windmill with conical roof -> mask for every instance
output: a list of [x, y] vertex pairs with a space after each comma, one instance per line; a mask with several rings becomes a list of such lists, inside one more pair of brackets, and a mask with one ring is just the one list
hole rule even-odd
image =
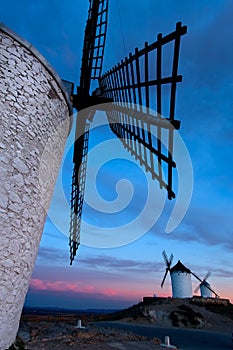
[[189, 269], [178, 260], [177, 264], [175, 265], [171, 268], [171, 264], [173, 259], [173, 253], [171, 256], [169, 260], [165, 251], [163, 251], [162, 255], [163, 255], [166, 266], [165, 274], [163, 280], [161, 284], [161, 289], [163, 286], [168, 272], [170, 272], [172, 289], [172, 297], [175, 298], [181, 298], [192, 297], [192, 292], [191, 273], [190, 269]]

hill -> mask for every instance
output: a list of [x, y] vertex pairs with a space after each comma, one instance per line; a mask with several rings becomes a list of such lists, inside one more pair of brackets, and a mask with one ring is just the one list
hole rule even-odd
[[210, 298], [206, 299], [197, 297], [181, 299], [171, 298], [155, 298], [145, 297], [142, 302], [127, 309], [108, 315], [108, 320], [118, 320], [135, 323], [150, 323], [158, 326], [165, 327], [195, 328], [204, 329], [224, 331], [233, 331], [233, 305], [226, 299], [218, 299]]

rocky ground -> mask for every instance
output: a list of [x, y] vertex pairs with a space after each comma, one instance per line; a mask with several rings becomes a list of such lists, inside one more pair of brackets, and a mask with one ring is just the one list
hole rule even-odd
[[135, 323], [149, 324], [153, 324], [159, 327], [166, 327], [191, 328], [200, 329], [223, 332], [232, 332], [233, 328], [233, 305], [229, 303], [221, 303], [221, 300], [216, 302], [213, 301], [202, 303], [202, 299], [190, 299], [158, 298], [148, 302], [142, 302], [130, 308], [114, 314], [111, 316], [113, 320], [118, 320]]
[[87, 324], [85, 329], [77, 329], [74, 324], [70, 324], [63, 322], [27, 322], [23, 321], [20, 326], [16, 345], [15, 349], [40, 350], [50, 350], [54, 349], [59, 350], [111, 350], [115, 349], [128, 350], [152, 350], [160, 349], [160, 340], [155, 338], [151, 339], [131, 333], [112, 329], [110, 328], [99, 328], [99, 326]]
[[[109, 328], [98, 327], [98, 322], [93, 325], [87, 317], [84, 329], [77, 329], [77, 320], [72, 319], [73, 315], [69, 315], [57, 317], [57, 315], [50, 315], [46, 316], [38, 316], [34, 317], [26, 316], [22, 317], [17, 340], [17, 347], [11, 347], [10, 350], [55, 350], [110, 350], [114, 349], [129, 350], [145, 350], [162, 349], [160, 345], [161, 341], [155, 338], [151, 339], [131, 333]], [[222, 332], [232, 332], [233, 328], [233, 305], [223, 300], [212, 300], [208, 301], [200, 299], [186, 299], [156, 298], [146, 302], [142, 302], [127, 309], [116, 313], [99, 317], [100, 321], [107, 320], [111, 321], [118, 320], [129, 323], [135, 324], [152, 324], [158, 327], [194, 328]], [[98, 321], [98, 319], [90, 319], [93, 321]]]

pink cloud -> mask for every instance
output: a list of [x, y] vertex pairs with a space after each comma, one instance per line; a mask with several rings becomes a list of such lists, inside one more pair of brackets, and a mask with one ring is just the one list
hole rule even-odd
[[95, 292], [103, 294], [107, 296], [110, 296], [117, 295], [119, 291], [114, 289], [98, 289], [98, 290], [92, 285], [82, 285], [82, 283], [73, 283], [61, 281], [55, 281], [36, 279], [31, 279], [30, 285], [30, 289], [31, 288], [38, 291], [44, 291], [44, 290], [57, 292], [61, 292], [88, 293], [95, 293]]
[[113, 296], [119, 293], [115, 290], [111, 289], [106, 289], [103, 291], [103, 295], [104, 294], [108, 296]]
[[113, 299], [118, 298], [125, 300], [132, 299], [132, 298], [136, 300], [140, 299], [143, 295], [148, 295], [148, 291], [144, 291], [136, 288], [131, 289], [124, 286], [118, 286], [116, 287], [113, 285], [107, 288], [103, 285], [93, 285], [80, 282], [75, 282], [55, 281], [32, 278], [30, 284], [30, 289], [37, 291], [50, 291], [63, 293], [63, 292], [67, 293], [71, 292], [72, 293], [100, 294], [105, 297]]
[[94, 286], [90, 285], [86, 285], [84, 286], [77, 283], [73, 283], [61, 281], [53, 281], [37, 279], [31, 279], [30, 284], [30, 288], [39, 291], [45, 290], [49, 291], [62, 292], [72, 292], [76, 293], [79, 292], [90, 293], [94, 292]]

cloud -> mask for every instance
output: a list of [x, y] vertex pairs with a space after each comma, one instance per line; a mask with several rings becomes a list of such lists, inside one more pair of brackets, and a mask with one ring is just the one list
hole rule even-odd
[[218, 246], [221, 248], [229, 250], [229, 252], [233, 251], [232, 228], [232, 222], [228, 215], [228, 208], [224, 211], [223, 207], [217, 211], [213, 202], [213, 207], [207, 204], [205, 207], [201, 202], [199, 206], [191, 205], [186, 215], [181, 223], [173, 232], [168, 235], [164, 235], [166, 223], [168, 219], [172, 206], [170, 202], [165, 209], [162, 217], [156, 225], [149, 231], [154, 235], [162, 239], [162, 238], [183, 243], [187, 242], [200, 244], [206, 247], [211, 247]]
[[[40, 293], [41, 295], [45, 295], [52, 292], [59, 295], [64, 298], [74, 297], [79, 298], [88, 296], [98, 300], [137, 300], [144, 294], [141, 288], [123, 288], [119, 283], [112, 286], [111, 282], [108, 284], [96, 284], [96, 281], [93, 280], [93, 284], [83, 283], [82, 281], [72, 282], [68, 282], [61, 280], [55, 280], [37, 279], [31, 278], [28, 294]], [[144, 289], [145, 294], [147, 294], [145, 291]]]
[[[61, 293], [65, 292], [67, 294], [77, 293], [84, 294], [84, 293], [89, 294], [98, 294], [99, 297], [106, 298], [108, 297], [111, 298], [117, 295], [119, 296], [120, 288], [105, 288], [104, 286], [98, 291], [95, 286], [91, 284], [87, 284], [83, 285], [82, 282], [76, 282], [71, 283], [63, 281], [57, 280], [59, 281], [54, 281], [38, 279], [31, 279], [30, 284], [30, 288], [31, 290], [42, 291], [51, 291]], [[127, 298], [124, 294], [124, 299]]]
[[232, 242], [232, 228], [231, 223], [228, 219], [228, 214], [225, 215], [223, 212], [217, 212], [213, 209], [200, 207], [195, 209], [193, 208], [191, 209], [186, 217], [184, 227], [183, 225], [184, 230], [178, 229], [176, 233], [180, 238], [185, 239], [185, 235], [187, 240], [195, 240], [199, 242], [209, 246], [214, 245], [219, 245], [224, 246], [230, 248], [229, 244], [233, 243]]
[[82, 248], [72, 267], [61, 262], [55, 264], [51, 263], [53, 258], [53, 254], [47, 254], [50, 251], [46, 251], [46, 256], [52, 260], [44, 260], [42, 265], [38, 260], [33, 272], [29, 294], [33, 290], [42, 291], [52, 290], [63, 293], [91, 293], [94, 295], [99, 293], [110, 297], [135, 300], [144, 295], [153, 294], [154, 287], [156, 283], [156, 272], [162, 268], [162, 264], [156, 264], [149, 262], [139, 262], [129, 259], [122, 259], [106, 256], [91, 256], [91, 249], [88, 254], [83, 254]]
[[146, 278], [143, 282], [140, 278], [136, 279], [131, 275], [118, 274], [110, 271], [106, 272], [104, 269], [100, 271], [94, 267], [83, 269], [82, 267], [69, 269], [64, 267], [49, 267], [36, 266], [30, 283], [30, 287], [28, 293], [29, 297], [32, 295], [37, 294], [38, 298], [44, 296], [46, 304], [49, 293], [59, 296], [61, 300], [62, 298], [64, 303], [68, 298], [84, 299], [91, 298], [96, 301], [97, 305], [99, 300], [107, 302], [109, 300], [115, 301], [119, 300], [124, 301], [131, 300], [131, 303], [136, 301], [144, 295], [148, 295], [148, 291], [153, 290], [152, 286], [148, 288], [148, 280]]
[[84, 293], [93, 293], [94, 289], [94, 285], [86, 285], [84, 286], [80, 283], [69, 283], [65, 281], [59, 281], [61, 280], [55, 281], [46, 280], [38, 279], [31, 279], [30, 284], [30, 288], [39, 291], [43, 291], [43, 290], [59, 292], [65, 292], [70, 293], [68, 292], [77, 293], [79, 292]]
[[208, 281], [212, 279], [221, 278], [231, 278], [233, 277], [233, 273], [230, 269], [226, 267], [222, 267], [216, 266], [213, 264], [209, 265], [207, 264], [204, 266], [203, 266], [199, 264], [190, 264], [192, 265], [188, 266], [191, 270], [192, 271], [198, 275], [201, 279], [205, 277], [206, 273], [209, 272], [211, 273], [210, 278], [209, 276]]
[[106, 256], [97, 256], [95, 257], [85, 258], [81, 260], [81, 264], [97, 268], [100, 265], [102, 269], [103, 268], [109, 269], [114, 271], [118, 271], [122, 273], [127, 273], [131, 272], [138, 273], [149, 273], [152, 271], [161, 271], [161, 263], [154, 262], [142, 261], [143, 262], [127, 259], [119, 259], [114, 257]]
[[69, 259], [68, 244], [67, 245], [67, 249], [61, 250], [63, 249], [58, 248], [57, 250], [56, 248], [44, 247], [44, 246], [39, 248], [38, 255], [38, 263], [48, 263], [59, 264], [63, 264], [67, 261], [68, 263]]
[[[83, 269], [84, 268], [99, 269], [107, 271], [110, 273], [112, 272], [123, 273], [151, 273], [151, 271], [161, 271], [162, 267], [160, 262], [142, 261], [112, 257], [107, 255], [99, 255], [92, 257], [94, 256], [83, 257], [79, 259], [79, 267]], [[59, 249], [48, 247], [40, 247], [38, 254], [38, 265], [40, 262], [48, 264], [49, 263], [53, 263], [57, 265], [63, 264], [68, 261], [68, 249], [66, 250]]]

